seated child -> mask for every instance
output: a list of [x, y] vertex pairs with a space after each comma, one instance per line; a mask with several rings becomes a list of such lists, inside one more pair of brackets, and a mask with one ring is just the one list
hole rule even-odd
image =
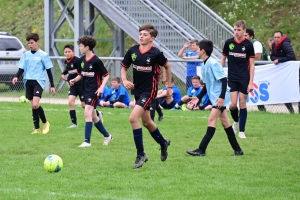
[[[107, 96], [110, 94], [111, 89], [107, 86], [106, 87], [105, 85], [104, 90], [100, 97], [98, 101], [98, 105], [101, 107], [106, 107], [101, 105], [104, 105], [100, 102], [104, 101], [104, 100], [106, 97]], [[111, 98], [108, 100], [110, 101], [113, 99]]]
[[[130, 97], [125, 87], [121, 85], [121, 81], [119, 77], [113, 77], [111, 83], [112, 87], [110, 91], [109, 95], [107, 95], [103, 101], [100, 101], [100, 106], [104, 106], [118, 108], [124, 108], [129, 107], [130, 101]], [[109, 100], [110, 99], [112, 100]]]

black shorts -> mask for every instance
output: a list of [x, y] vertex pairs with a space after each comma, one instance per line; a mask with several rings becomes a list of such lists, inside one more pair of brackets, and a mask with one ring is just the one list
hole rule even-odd
[[96, 108], [98, 103], [99, 97], [94, 94], [95, 95], [84, 95], [84, 97], [85, 105], [89, 105], [94, 107], [95, 110]]
[[243, 79], [245, 80], [240, 80], [232, 81], [228, 80], [228, 85], [230, 88], [230, 92], [234, 92], [237, 91], [247, 95], [248, 94], [248, 90], [249, 80], [247, 79]]
[[70, 86], [69, 91], [69, 95], [72, 95], [76, 97], [79, 96], [81, 102], [85, 101], [84, 100], [83, 93], [82, 94], [82, 89], [81, 85], [73, 85], [75, 86]]
[[[143, 95], [141, 96], [134, 96], [136, 103], [136, 105], [138, 105], [142, 107], [146, 110], [150, 110], [151, 103], [152, 105], [152, 106], [155, 105], [155, 100], [156, 99], [152, 98], [148, 95]], [[153, 102], [154, 102], [153, 105], [152, 102]], [[155, 110], [155, 107], [154, 108]]]
[[32, 100], [34, 96], [40, 97], [41, 99], [42, 95], [43, 89], [40, 85], [36, 80], [27, 80], [26, 83], [26, 97], [28, 100]]
[[215, 107], [217, 106], [212, 106], [212, 108], [219, 109], [221, 112], [222, 113], [225, 109], [226, 111], [226, 107], [224, 106], [220, 108]]
[[170, 103], [168, 104], [167, 105], [166, 100], [162, 101], [160, 104], [164, 109], [171, 109], [175, 107], [176, 103], [174, 100]]

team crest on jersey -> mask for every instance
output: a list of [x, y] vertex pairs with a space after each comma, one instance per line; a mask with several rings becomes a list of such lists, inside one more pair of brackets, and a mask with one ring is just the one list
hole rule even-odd
[[136, 61], [135, 60], [137, 57], [138, 56], [134, 53], [132, 54], [131, 55], [132, 61]]
[[71, 64], [71, 68], [73, 68], [73, 64]]
[[245, 47], [243, 45], [242, 50], [243, 51], [245, 51]]
[[90, 70], [93, 68], [91, 64], [89, 67]]
[[149, 57], [148, 56], [146, 60], [147, 64], [151, 62], [149, 61], [151, 61]]
[[84, 68], [84, 62], [82, 60], [81, 65], [81, 67]]
[[232, 43], [230, 44], [229, 45], [229, 49], [232, 50], [234, 49], [234, 44]]

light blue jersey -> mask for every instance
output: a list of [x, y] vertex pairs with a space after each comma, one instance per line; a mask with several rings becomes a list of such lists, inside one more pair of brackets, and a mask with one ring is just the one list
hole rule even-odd
[[53, 67], [52, 61], [50, 59], [47, 53], [39, 49], [38, 51], [33, 54], [31, 51], [28, 51], [23, 54], [18, 65], [18, 68], [24, 69], [24, 76], [23, 81], [24, 79], [24, 85], [26, 85], [27, 80], [35, 80], [39, 83], [42, 88], [44, 88], [46, 83], [45, 71]]
[[[201, 70], [202, 77], [203, 81], [206, 85], [207, 93], [211, 102], [213, 106], [216, 106], [216, 102], [220, 95], [222, 90], [222, 82], [220, 81], [222, 78], [226, 78], [226, 75], [223, 68], [219, 62], [213, 58], [209, 57], [206, 61], [205, 64], [203, 63]], [[230, 94], [228, 86], [227, 88], [224, 101], [224, 106], [228, 106], [230, 103]]]

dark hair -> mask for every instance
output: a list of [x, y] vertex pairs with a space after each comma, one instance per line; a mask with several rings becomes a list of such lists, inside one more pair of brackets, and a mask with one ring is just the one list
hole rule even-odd
[[89, 50], [94, 50], [92, 49], [96, 46], [97, 42], [96, 44], [96, 39], [94, 37], [87, 35], [79, 37], [77, 43], [78, 45], [83, 44], [81, 45], [88, 46], [89, 48]]
[[26, 41], [33, 40], [36, 42], [39, 40], [39, 35], [36, 33], [31, 33], [27, 35], [26, 40]]
[[121, 81], [119, 77], [114, 77], [114, 79], [113, 77], [111, 81], [117, 81], [119, 84]]
[[275, 31], [274, 34], [276, 33], [280, 33], [282, 37], [283, 34], [282, 31]]
[[64, 46], [64, 50], [67, 48], [72, 49], [70, 50], [74, 51], [74, 46], [72, 44], [68, 44]]
[[154, 26], [151, 24], [150, 23], [142, 25], [139, 29], [139, 33], [140, 32], [144, 30], [145, 30], [149, 32], [151, 36], [156, 38], [158, 34], [158, 32]]
[[249, 28], [247, 28], [246, 31], [247, 34], [248, 32], [249, 36], [252, 36], [254, 38], [255, 37], [254, 32], [254, 30]]
[[213, 42], [209, 40], [201, 40], [198, 44], [198, 45], [200, 49], [200, 50], [204, 49], [206, 53], [207, 56], [210, 56], [213, 50]]

